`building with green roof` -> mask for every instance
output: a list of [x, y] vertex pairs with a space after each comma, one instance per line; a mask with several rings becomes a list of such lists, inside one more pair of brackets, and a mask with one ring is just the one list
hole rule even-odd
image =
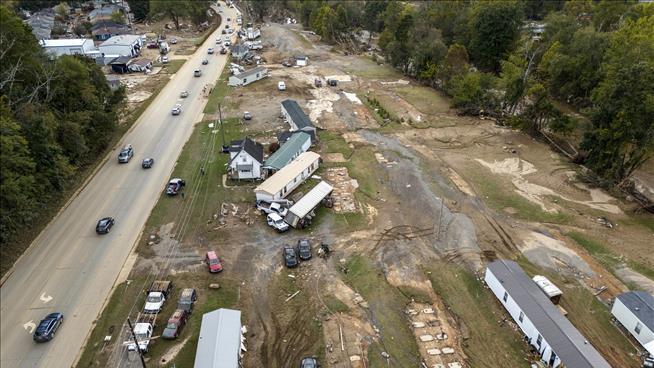
[[307, 151], [311, 145], [311, 136], [307, 133], [299, 131], [293, 134], [286, 142], [282, 144], [280, 148], [267, 159], [265, 161], [263, 167], [264, 169], [268, 170], [268, 175], [272, 174], [272, 173], [281, 169], [302, 153]]

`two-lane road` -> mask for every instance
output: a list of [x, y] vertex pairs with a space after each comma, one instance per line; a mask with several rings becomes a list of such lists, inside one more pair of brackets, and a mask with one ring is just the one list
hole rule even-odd
[[[226, 64], [228, 55], [207, 55], [207, 49], [214, 46], [224, 26], [225, 21], [172, 78], [122, 141], [133, 145], [135, 154], [128, 164], [117, 164], [117, 151], [110, 153], [94, 176], [61, 213], [48, 225], [16, 264], [0, 290], [0, 366], [4, 368], [25, 367], [72, 367], [95, 320], [108, 296], [152, 209], [163, 190], [183, 146], [190, 136], [195, 123], [199, 121], [206, 103], [201, 91], [206, 84], [214, 84]], [[51, 342], [40, 344], [33, 343], [31, 333], [35, 326], [45, 315], [55, 311], [62, 312], [66, 319]], [[95, 234], [95, 225], [98, 219], [106, 216], [114, 216], [117, 222], [109, 234], [100, 236]], [[155, 164], [151, 170], [143, 170], [139, 162], [146, 157], [155, 157]], [[223, 6], [224, 17], [231, 17], [231, 27], [235, 26], [236, 10]], [[177, 102], [183, 106], [181, 116], [171, 116], [171, 109]], [[183, 89], [189, 91], [189, 97], [181, 100], [180, 93]], [[202, 77], [193, 77], [193, 70], [202, 69]], [[209, 58], [209, 65], [201, 65], [201, 60]]]

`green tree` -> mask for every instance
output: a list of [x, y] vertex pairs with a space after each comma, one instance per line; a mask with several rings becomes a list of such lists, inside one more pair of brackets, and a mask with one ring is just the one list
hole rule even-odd
[[520, 28], [522, 17], [522, 10], [518, 2], [514, 1], [481, 1], [474, 6], [472, 16], [470, 20], [471, 37], [468, 49], [476, 65], [482, 69], [488, 71], [498, 71], [500, 67], [500, 61], [505, 55], [511, 51], [519, 35]]
[[120, 11], [117, 11], [112, 13], [110, 18], [111, 20], [112, 21], [119, 24], [125, 24], [126, 22], [124, 14]]
[[492, 90], [495, 84], [494, 78], [491, 74], [471, 71], [462, 75], [458, 75], [452, 78], [448, 86], [447, 91], [452, 97], [452, 105], [469, 114], [476, 115], [482, 113], [493, 113], [497, 110], [498, 104], [497, 97], [493, 94]]
[[173, 22], [177, 30], [179, 30], [180, 18], [187, 15], [187, 6], [186, 1], [177, 1], [155, 0], [150, 0], [149, 7], [149, 11], [150, 17], [165, 16], [169, 17]]
[[389, 1], [385, 0], [381, 1], [366, 1], [364, 6], [363, 13], [363, 27], [367, 30], [371, 32], [379, 32], [383, 31], [384, 23], [382, 15], [386, 9], [388, 5]]
[[134, 17], [134, 20], [139, 22], [143, 21], [148, 18], [149, 13], [150, 1], [148, 0], [126, 0]]

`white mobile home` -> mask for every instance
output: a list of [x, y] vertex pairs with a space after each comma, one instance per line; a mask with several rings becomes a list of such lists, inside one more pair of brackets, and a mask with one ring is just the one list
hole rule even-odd
[[92, 55], [96, 50], [92, 39], [49, 39], [39, 41], [45, 52], [54, 57], [58, 57], [62, 55], [76, 55], [76, 54], [88, 56]]
[[139, 55], [143, 46], [141, 37], [137, 35], [121, 35], [117, 36], [114, 36], [108, 39], [101, 44], [98, 47], [101, 54], [110, 55], [117, 55], [130, 57], [134, 57]]
[[320, 155], [314, 152], [304, 152], [291, 162], [261, 184], [254, 190], [257, 202], [270, 202], [282, 199], [288, 195], [308, 178], [318, 169], [320, 162]]
[[296, 66], [307, 66], [309, 62], [309, 58], [306, 56], [302, 55], [301, 55], [294, 56]]
[[290, 126], [290, 131], [303, 131], [311, 136], [314, 143], [316, 139], [316, 128], [313, 124], [310, 119], [295, 100], [288, 99], [281, 102], [281, 113]]
[[651, 294], [641, 291], [630, 291], [617, 296], [612, 307], [611, 312], [618, 322], [647, 350], [650, 355], [654, 356], [654, 298]]
[[333, 191], [333, 187], [325, 181], [322, 181], [313, 188], [288, 210], [288, 212], [284, 219], [284, 221], [295, 228], [302, 228], [304, 224], [304, 219], [321, 203], [323, 199], [330, 195]]
[[263, 67], [257, 67], [252, 69], [244, 71], [244, 72], [230, 76], [228, 82], [228, 86], [244, 86], [254, 82], [262, 79], [268, 76], [268, 72], [267, 68]]
[[611, 368], [609, 364], [578, 330], [561, 313], [536, 284], [522, 269], [516, 262], [505, 260], [497, 260], [487, 266], [484, 280], [491, 290], [511, 316], [524, 334], [526, 339], [530, 345], [537, 349], [545, 365], [549, 367], [558, 367], [562, 365], [571, 368]]
[[244, 140], [232, 141], [229, 148], [230, 160], [228, 164], [229, 168], [228, 174], [231, 179], [262, 179], [262, 174], [261, 167], [263, 163], [263, 146], [247, 137]]

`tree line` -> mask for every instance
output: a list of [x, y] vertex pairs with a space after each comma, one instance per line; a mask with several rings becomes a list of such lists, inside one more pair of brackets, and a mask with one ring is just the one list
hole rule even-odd
[[28, 26], [23, 23], [15, 13], [4, 5], [0, 5], [0, 66], [0, 189], [1, 193], [0, 210], [0, 246], [4, 253], [10, 240], [38, 220], [43, 220], [38, 216], [69, 187], [73, 178], [81, 169], [96, 161], [106, 148], [117, 128], [117, 110], [125, 94], [122, 88], [112, 93], [101, 70], [92, 60], [75, 56], [62, 56], [54, 60], [45, 54]]
[[[453, 106], [468, 114], [487, 114], [536, 136], [562, 136], [581, 133], [574, 159], [590, 168], [607, 185], [620, 184], [654, 154], [654, 4], [640, 4], [636, 1], [544, 0], [471, 1], [467, 0], [408, 2], [383, 0], [359, 2], [343, 1], [285, 1], [276, 2], [248, 2], [255, 18], [272, 12], [271, 7], [283, 7], [294, 14], [306, 26], [311, 28], [327, 42], [348, 43], [354, 33], [365, 30], [379, 34], [378, 44], [385, 61], [406, 75], [442, 91], [451, 97]], [[562, 111], [566, 105], [579, 112], [585, 119], [579, 119]]]

